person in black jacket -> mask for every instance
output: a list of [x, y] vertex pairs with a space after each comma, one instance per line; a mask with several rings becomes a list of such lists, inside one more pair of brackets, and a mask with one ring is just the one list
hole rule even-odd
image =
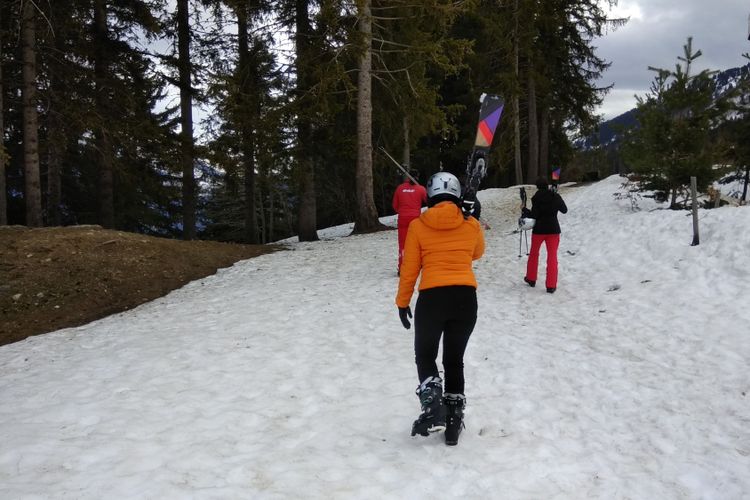
[[536, 183], [537, 191], [532, 198], [531, 216], [535, 221], [532, 232], [532, 243], [528, 260], [526, 274], [524, 280], [529, 286], [534, 287], [537, 279], [538, 262], [541, 245], [545, 242], [547, 255], [546, 289], [548, 293], [554, 293], [557, 287], [558, 266], [557, 255], [561, 230], [557, 217], [557, 213], [567, 213], [567, 207], [561, 196], [556, 192], [549, 189], [546, 178], [540, 177]]

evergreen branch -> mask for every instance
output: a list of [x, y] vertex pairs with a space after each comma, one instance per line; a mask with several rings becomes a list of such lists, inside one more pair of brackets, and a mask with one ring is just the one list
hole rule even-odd
[[398, 46], [408, 48], [413, 48], [413, 46], [411, 45], [403, 44], [396, 42], [391, 41], [373, 37], [373, 42], [378, 42], [382, 44], [386, 44]]
[[[26, 1], [30, 2], [35, 9], [42, 17], [46, 22], [54, 38], [54, 29], [52, 23], [43, 11], [34, 0], [22, 0], [20, 9], [23, 10], [23, 2]], [[49, 1], [48, 4], [49, 6]]]

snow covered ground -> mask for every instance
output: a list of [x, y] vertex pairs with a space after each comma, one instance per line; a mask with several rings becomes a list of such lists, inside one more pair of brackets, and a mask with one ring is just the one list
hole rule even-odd
[[131, 311], [82, 326], [32, 338], [0, 348], [0, 499], [141, 499], [298, 499], [421, 499], [442, 498], [575, 499], [750, 499], [750, 299], [750, 206], [700, 211], [701, 244], [693, 248], [691, 214], [658, 209], [646, 198], [635, 213], [627, 200], [614, 199], [621, 180], [613, 177], [593, 185], [560, 189], [571, 211], [561, 217], [560, 277], [557, 294], [523, 284], [526, 257], [518, 257], [518, 189], [490, 189], [480, 193], [487, 230], [487, 254], [476, 264], [480, 317], [466, 356], [467, 427], [457, 447], [445, 447], [441, 435], [410, 437], [410, 425], [418, 412], [411, 332], [401, 327], [395, 306], [396, 231], [341, 238], [348, 227], [320, 231], [322, 242], [290, 244], [291, 250], [245, 261]]

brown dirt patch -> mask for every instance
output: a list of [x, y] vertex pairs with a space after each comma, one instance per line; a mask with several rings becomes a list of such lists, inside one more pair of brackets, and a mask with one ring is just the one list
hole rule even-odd
[[267, 245], [245, 245], [206, 241], [181, 241], [103, 229], [98, 226], [80, 226], [30, 229], [22, 226], [0, 226], [0, 345], [18, 341], [30, 336], [79, 325], [126, 310], [159, 297], [192, 281], [214, 274], [219, 268], [228, 267], [238, 261], [278, 250], [284, 247]]

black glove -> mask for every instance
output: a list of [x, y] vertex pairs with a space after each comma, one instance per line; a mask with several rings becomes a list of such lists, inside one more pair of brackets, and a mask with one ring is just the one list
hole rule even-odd
[[405, 329], [409, 329], [411, 325], [410, 321], [406, 317], [411, 318], [412, 314], [410, 306], [403, 308], [398, 308], [399, 312], [399, 316], [402, 323]]

